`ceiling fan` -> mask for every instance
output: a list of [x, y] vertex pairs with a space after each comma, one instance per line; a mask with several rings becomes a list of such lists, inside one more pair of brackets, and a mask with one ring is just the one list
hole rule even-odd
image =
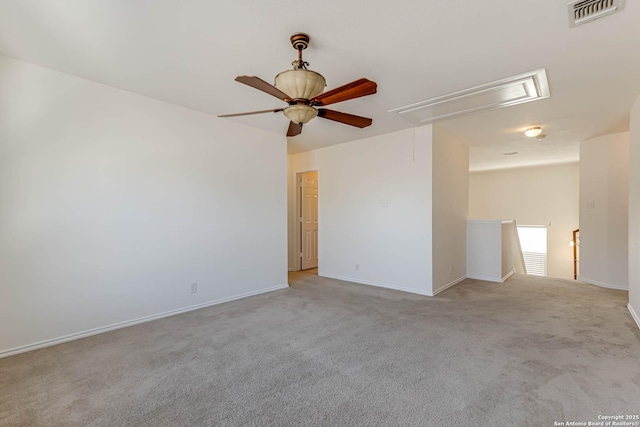
[[291, 36], [290, 40], [292, 45], [298, 52], [298, 59], [292, 62], [293, 69], [281, 72], [275, 78], [275, 86], [255, 76], [238, 76], [235, 80], [271, 95], [287, 103], [289, 107], [241, 113], [221, 115], [217, 117], [233, 117], [266, 113], [270, 112], [274, 113], [281, 112], [291, 121], [286, 136], [291, 137], [298, 135], [302, 132], [302, 126], [317, 116], [356, 127], [363, 128], [372, 124], [372, 119], [323, 108], [316, 108], [373, 94], [377, 92], [377, 83], [363, 78], [323, 93], [326, 83], [322, 75], [306, 68], [309, 64], [302, 59], [302, 51], [308, 47], [310, 37], [304, 33], [296, 33]]

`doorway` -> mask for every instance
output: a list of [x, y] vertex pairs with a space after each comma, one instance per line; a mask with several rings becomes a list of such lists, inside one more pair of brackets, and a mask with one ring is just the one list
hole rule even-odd
[[318, 171], [311, 171], [298, 174], [298, 210], [299, 226], [300, 270], [308, 270], [318, 268]]

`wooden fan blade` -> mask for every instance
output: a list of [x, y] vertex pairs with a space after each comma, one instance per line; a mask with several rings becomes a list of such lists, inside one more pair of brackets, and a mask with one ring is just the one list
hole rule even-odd
[[372, 125], [372, 119], [360, 116], [349, 114], [327, 109], [318, 109], [318, 117], [320, 117], [342, 123], [357, 127], [362, 128]]
[[301, 124], [297, 124], [291, 121], [288, 129], [287, 136], [288, 137], [293, 137], [298, 135], [301, 134], [303, 125]]
[[363, 78], [342, 86], [327, 92], [322, 93], [311, 100], [311, 105], [328, 105], [340, 102], [365, 96], [377, 93], [377, 84], [374, 82], [364, 78]]
[[270, 112], [275, 113], [283, 111], [282, 107], [279, 109], [275, 109], [256, 111], [250, 112], [238, 113], [222, 115], [217, 116], [223, 118], [228, 117], [233, 117], [251, 115], [259, 114], [268, 113]]
[[238, 76], [235, 80], [239, 82], [247, 85], [269, 94], [288, 103], [291, 101], [291, 98], [283, 92], [278, 89], [274, 86], [255, 76]]

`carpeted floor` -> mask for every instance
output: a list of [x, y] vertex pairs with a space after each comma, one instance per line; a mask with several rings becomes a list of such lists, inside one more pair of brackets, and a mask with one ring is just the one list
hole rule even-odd
[[0, 360], [0, 425], [51, 426], [191, 426], [209, 425], [348, 426], [354, 425], [461, 426], [554, 426], [554, 421], [598, 421], [598, 415], [640, 414], [640, 331], [626, 309], [627, 293], [564, 280], [515, 275], [504, 284], [467, 280], [433, 298], [297, 273], [290, 275], [291, 288], [228, 303]]

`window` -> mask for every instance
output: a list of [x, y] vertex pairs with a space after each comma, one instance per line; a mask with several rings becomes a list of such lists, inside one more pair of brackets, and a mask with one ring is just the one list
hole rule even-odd
[[525, 266], [527, 274], [543, 276], [547, 275], [547, 230], [546, 226], [518, 226], [518, 233], [524, 259]]

